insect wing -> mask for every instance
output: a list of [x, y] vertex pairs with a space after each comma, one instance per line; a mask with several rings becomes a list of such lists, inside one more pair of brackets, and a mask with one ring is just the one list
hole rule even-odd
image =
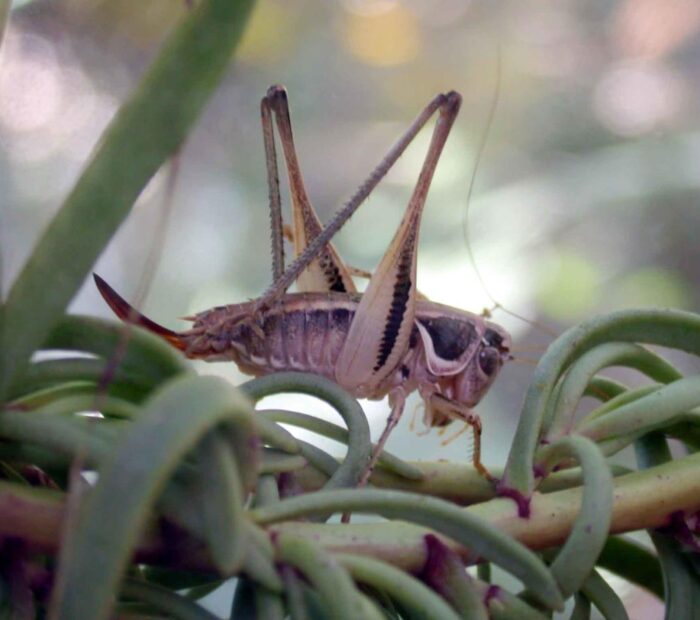
[[416, 250], [420, 212], [418, 208], [418, 213], [409, 211], [361, 299], [343, 348], [336, 364], [335, 376], [340, 384], [350, 388], [363, 388], [369, 391], [388, 376], [405, 352], [413, 325], [415, 314], [416, 290], [415, 282], [416, 272]]

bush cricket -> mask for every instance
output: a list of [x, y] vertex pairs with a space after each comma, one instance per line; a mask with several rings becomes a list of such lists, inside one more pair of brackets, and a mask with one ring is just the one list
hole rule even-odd
[[[425, 405], [425, 426], [444, 426], [457, 419], [471, 426], [474, 433], [473, 463], [478, 472], [491, 479], [480, 458], [481, 420], [472, 410], [491, 385], [504, 362], [510, 357], [510, 335], [501, 327], [475, 314], [426, 300], [416, 289], [417, 246], [421, 217], [433, 174], [462, 101], [456, 91], [435, 96], [353, 196], [324, 229], [308, 198], [294, 144], [286, 90], [273, 85], [261, 101], [261, 112], [268, 179], [272, 237], [273, 285], [257, 300], [213, 308], [187, 318], [194, 323], [190, 329], [176, 333], [139, 314], [96, 274], [95, 279], [102, 296], [119, 318], [150, 330], [192, 358], [210, 361], [234, 361], [242, 372], [256, 376], [289, 369], [325, 375], [359, 398], [381, 399], [388, 395], [391, 412], [360, 485], [367, 481], [390, 434], [400, 419], [407, 395], [417, 389]], [[424, 163], [402, 221], [363, 294], [358, 293], [352, 278], [358, 272], [344, 264], [329, 241], [385, 175], [425, 123], [437, 112], [438, 116]], [[291, 192], [293, 220], [292, 234], [296, 259], [285, 271], [283, 247], [284, 237], [274, 132], [276, 125]], [[294, 280], [300, 292], [286, 293]]]

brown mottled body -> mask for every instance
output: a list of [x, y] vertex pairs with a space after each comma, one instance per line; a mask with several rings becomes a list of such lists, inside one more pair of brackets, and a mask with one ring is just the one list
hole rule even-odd
[[[234, 361], [243, 372], [256, 376], [282, 371], [310, 372], [326, 376], [360, 396], [380, 400], [400, 385], [406, 394], [427, 385], [440, 385], [439, 393], [448, 398], [455, 397], [457, 391], [470, 394], [466, 406], [475, 404], [490, 384], [489, 378], [502, 363], [501, 353], [508, 350], [509, 338], [502, 328], [468, 312], [429, 301], [417, 301], [415, 320], [406, 352], [395, 369], [374, 391], [359, 394], [356, 386], [347, 385], [336, 372], [336, 363], [344, 345], [361, 298], [360, 294], [334, 293], [298, 293], [286, 295], [256, 320], [254, 302], [221, 306], [199, 313], [192, 318], [192, 329], [176, 334], [187, 357], [213, 361]], [[453, 375], [434, 374], [426, 362], [428, 353], [426, 345], [437, 358], [447, 363], [458, 362]], [[496, 348], [498, 352], [497, 359], [485, 358], [484, 351]], [[484, 373], [484, 365], [495, 364], [491, 372]], [[441, 421], [433, 419], [432, 424], [439, 426]], [[473, 364], [481, 355], [482, 363]]]

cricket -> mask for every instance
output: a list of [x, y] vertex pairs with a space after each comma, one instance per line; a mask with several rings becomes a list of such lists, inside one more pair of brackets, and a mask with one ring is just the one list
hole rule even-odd
[[[357, 398], [380, 400], [388, 396], [391, 412], [359, 485], [366, 484], [390, 435], [403, 413], [407, 396], [417, 390], [425, 406], [424, 423], [427, 428], [444, 426], [459, 420], [474, 432], [473, 465], [485, 478], [492, 479], [481, 459], [481, 420], [473, 410], [491, 386], [504, 363], [510, 358], [511, 337], [503, 328], [479, 315], [431, 301], [421, 295], [416, 285], [417, 251], [421, 219], [434, 171], [460, 108], [461, 96], [454, 91], [437, 95], [423, 110], [352, 197], [324, 228], [308, 197], [294, 143], [287, 94], [282, 86], [271, 86], [260, 103], [268, 182], [272, 245], [273, 284], [257, 300], [216, 307], [185, 318], [193, 323], [186, 331], [173, 331], [140, 314], [96, 274], [95, 283], [107, 303], [121, 320], [152, 331], [191, 358], [209, 361], [232, 361], [246, 374], [258, 376], [281, 371], [309, 372], [328, 377]], [[404, 215], [374, 274], [368, 274], [345, 264], [330, 241], [376, 186], [423, 127], [437, 112], [437, 117], [428, 151]], [[292, 206], [292, 226], [286, 227], [282, 217], [275, 135], [275, 126], [288, 177]], [[285, 237], [293, 243], [295, 260], [285, 269], [284, 248]], [[359, 293], [352, 276], [370, 278], [365, 292]], [[298, 292], [287, 292], [295, 281]]]

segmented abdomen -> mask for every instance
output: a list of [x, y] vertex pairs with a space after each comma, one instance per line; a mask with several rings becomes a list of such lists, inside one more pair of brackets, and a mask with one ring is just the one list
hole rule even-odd
[[329, 300], [324, 303], [307, 304], [305, 309], [299, 299], [292, 303], [281, 303], [276, 307], [266, 311], [254, 321], [250, 303], [216, 308], [198, 315], [192, 330], [182, 334], [188, 356], [213, 361], [228, 359], [234, 360], [245, 373], [258, 375], [285, 370], [307, 371], [333, 378], [335, 363], [345, 341], [357, 304], [345, 295], [344, 303]]

